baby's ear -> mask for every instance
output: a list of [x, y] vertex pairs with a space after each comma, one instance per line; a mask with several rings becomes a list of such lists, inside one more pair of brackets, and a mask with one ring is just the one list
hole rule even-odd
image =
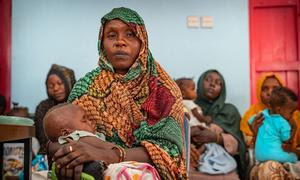
[[66, 136], [70, 134], [71, 132], [72, 131], [68, 128], [64, 128], [62, 129], [61, 130], [61, 134], [62, 136]]

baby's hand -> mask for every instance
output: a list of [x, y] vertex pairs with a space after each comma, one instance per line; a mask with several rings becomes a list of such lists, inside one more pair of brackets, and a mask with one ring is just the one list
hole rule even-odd
[[290, 143], [283, 143], [282, 146], [283, 150], [287, 152], [292, 152], [292, 147]]

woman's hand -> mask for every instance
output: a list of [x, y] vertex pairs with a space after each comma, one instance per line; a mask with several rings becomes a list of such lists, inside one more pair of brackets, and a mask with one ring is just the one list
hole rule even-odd
[[118, 162], [119, 157], [117, 152], [111, 149], [111, 146], [107, 146], [107, 142], [101, 141], [96, 147], [84, 142], [71, 140], [67, 139], [69, 143], [63, 146], [54, 154], [53, 159], [56, 163], [56, 168], [59, 176], [63, 178], [67, 177], [68, 178], [79, 177], [80, 173], [81, 173], [82, 169], [81, 165], [88, 162], [97, 161], [97, 160], [106, 162], [108, 164]]
[[256, 137], [258, 130], [259, 127], [263, 124], [264, 118], [263, 114], [261, 113], [257, 115], [256, 115], [254, 119], [252, 124], [251, 124], [250, 128], [254, 135], [254, 137]]
[[200, 146], [205, 143], [216, 142], [217, 140], [217, 134], [208, 129], [201, 126], [194, 126], [196, 127], [192, 127], [191, 132], [191, 139], [193, 143], [197, 146]]
[[212, 122], [212, 117], [210, 116], [203, 116], [203, 118], [206, 124], [211, 124]]

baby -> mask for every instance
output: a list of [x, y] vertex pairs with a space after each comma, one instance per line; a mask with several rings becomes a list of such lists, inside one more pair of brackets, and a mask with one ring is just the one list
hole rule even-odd
[[196, 104], [195, 105], [194, 101], [197, 97], [197, 95], [194, 81], [190, 78], [180, 78], [175, 81], [180, 89], [182, 94], [184, 107], [185, 109], [186, 114], [190, 121], [189, 122], [190, 126], [196, 126], [200, 125], [206, 127], [207, 127], [207, 125], [211, 123], [211, 119], [204, 116], [203, 115], [201, 108]]
[[[48, 111], [44, 118], [44, 125], [45, 133], [49, 139], [53, 142], [58, 142], [61, 144], [67, 143], [66, 138], [70, 138], [74, 140], [78, 140], [83, 137], [90, 136], [99, 138], [99, 142], [94, 143], [100, 143], [106, 140], [103, 134], [96, 132], [96, 123], [88, 119], [85, 115], [84, 110], [80, 107], [76, 105], [64, 103], [59, 105], [55, 106]], [[120, 163], [110, 164], [107, 169], [106, 164], [102, 161], [96, 161], [88, 164], [84, 164], [83, 171], [86, 174], [81, 174], [81, 179], [95, 179], [97, 180], [102, 179], [106, 179], [109, 177], [116, 177], [112, 179], [121, 179], [125, 177], [129, 179], [134, 179], [138, 177], [146, 179], [159, 179], [159, 176], [157, 172], [153, 167], [146, 163], [142, 163], [130, 161]], [[53, 179], [55, 179], [56, 175], [52, 173]], [[90, 175], [94, 178], [87, 177]]]
[[44, 118], [44, 127], [45, 133], [49, 139], [53, 142], [58, 142], [61, 144], [65, 143], [67, 137], [77, 141], [81, 137], [90, 136], [97, 137], [100, 139], [105, 140], [104, 134], [97, 133], [96, 128], [96, 123], [88, 119], [85, 114], [84, 110], [80, 107], [76, 105], [64, 103], [53, 107], [46, 114]]
[[[282, 148], [282, 144], [290, 139], [293, 134], [293, 129], [289, 123], [291, 120], [293, 112], [297, 109], [297, 101], [298, 99], [294, 92], [287, 88], [283, 87], [278, 87], [272, 91], [270, 98], [269, 104], [269, 108], [262, 111], [264, 118], [263, 124], [259, 127], [258, 132], [256, 139], [255, 146], [255, 153], [256, 159], [260, 162], [271, 160], [277, 161], [282, 163], [289, 162], [294, 163], [298, 160], [296, 154], [287, 152]], [[254, 120], [254, 116], [249, 120], [249, 124], [252, 124]]]
[[[50, 109], [46, 114], [44, 118], [44, 127], [45, 133], [49, 140], [53, 142], [58, 142], [61, 144], [67, 143], [67, 137], [76, 141], [83, 137], [91, 136], [92, 137], [96, 137], [100, 140], [105, 141], [105, 135], [96, 132], [96, 123], [88, 119], [85, 114], [84, 110], [80, 107], [72, 104], [62, 103]], [[87, 176], [91, 175], [98, 180], [103, 178], [103, 173], [106, 168], [105, 162], [99, 161], [90, 163], [84, 165], [83, 172], [88, 173], [81, 176]]]

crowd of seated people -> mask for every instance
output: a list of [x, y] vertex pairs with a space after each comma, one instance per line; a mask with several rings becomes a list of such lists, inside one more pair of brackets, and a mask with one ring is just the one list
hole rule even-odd
[[[161, 179], [254, 179], [266, 179], [272, 177], [279, 177], [279, 179], [294, 179], [300, 177], [298, 163], [300, 138], [300, 115], [297, 109], [297, 96], [290, 90], [285, 90], [283, 81], [277, 74], [267, 74], [262, 76], [257, 85], [258, 89], [257, 96], [258, 103], [251, 106], [242, 117], [235, 105], [226, 101], [226, 85], [224, 77], [218, 70], [212, 69], [202, 72], [196, 84], [191, 78], [179, 78], [175, 81], [171, 79], [154, 58], [148, 48], [147, 32], [142, 18], [133, 10], [126, 8], [116, 8], [102, 17], [98, 43], [99, 56], [98, 67], [92, 70], [76, 82], [74, 71], [64, 66], [53, 64], [48, 72], [45, 84], [48, 98], [40, 102], [36, 108], [34, 119], [36, 130], [36, 136], [41, 148], [35, 153], [49, 160], [49, 170], [53, 170], [53, 177], [69, 179], [83, 177], [87, 171], [87, 167], [101, 171], [101, 177], [94, 177], [98, 179], [114, 179], [118, 177]], [[277, 146], [281, 153], [290, 153], [292, 160], [282, 161], [270, 156], [262, 158], [261, 146], [263, 141], [267, 141], [270, 146]], [[29, 117], [28, 109], [16, 106], [8, 113], [4, 113], [5, 106], [5, 100], [0, 95], [1, 115]], [[188, 119], [188, 123], [190, 127], [190, 142], [184, 138], [184, 118]], [[284, 138], [277, 136], [272, 136], [276, 141], [264, 138], [263, 133], [270, 130], [277, 135], [284, 131]], [[280, 128], [274, 123], [276, 118], [286, 123], [285, 128]], [[295, 103], [293, 107], [285, 108], [285, 104]], [[186, 162], [191, 162], [188, 170]], [[279, 106], [274, 106], [280, 102], [284, 102]], [[290, 116], [285, 115], [288, 110]], [[191, 154], [187, 157], [186, 151]], [[120, 171], [123, 167], [127, 170]], [[189, 157], [189, 161], [184, 160]]]

